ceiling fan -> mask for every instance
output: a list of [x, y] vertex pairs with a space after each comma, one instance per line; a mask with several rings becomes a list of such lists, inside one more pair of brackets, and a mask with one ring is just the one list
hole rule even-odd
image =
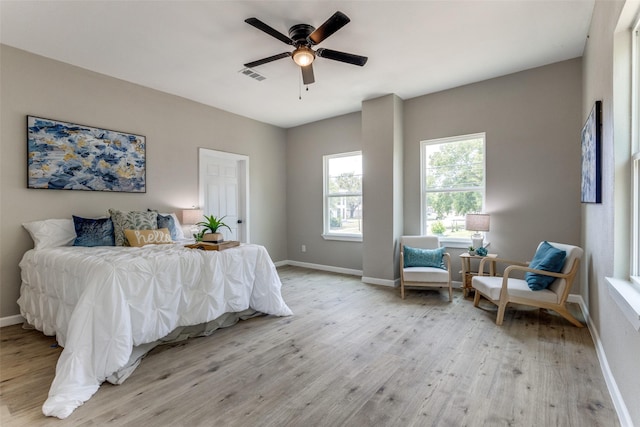
[[245, 22], [287, 44], [296, 47], [292, 52], [285, 52], [248, 63], [244, 64], [245, 67], [251, 68], [284, 58], [291, 57], [295, 63], [301, 67], [303, 82], [306, 86], [315, 82], [312, 62], [316, 57], [320, 57], [360, 66], [364, 66], [368, 59], [367, 57], [352, 54], [328, 49], [320, 48], [314, 51], [312, 47], [317, 45], [351, 21], [344, 13], [338, 11], [317, 29], [307, 24], [296, 24], [289, 29], [289, 37], [254, 17], [246, 19]]

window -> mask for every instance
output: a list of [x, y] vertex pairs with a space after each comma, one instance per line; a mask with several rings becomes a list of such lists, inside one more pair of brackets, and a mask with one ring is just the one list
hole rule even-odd
[[422, 208], [421, 221], [423, 234], [434, 234], [455, 239], [468, 239], [472, 232], [465, 230], [465, 213], [483, 212], [485, 192], [485, 133], [423, 141], [421, 147], [421, 166]]
[[327, 239], [342, 240], [351, 240], [362, 241], [362, 156], [361, 151], [323, 156], [324, 168], [324, 194], [323, 237]]
[[640, 139], [640, 41], [638, 33], [640, 29], [640, 4], [636, 2], [625, 2], [618, 25], [618, 31], [614, 39], [614, 62], [613, 97], [612, 101], [614, 130], [613, 135], [615, 152], [614, 159], [616, 164], [614, 174], [614, 252], [622, 255], [614, 257], [614, 277], [606, 277], [609, 294], [636, 331], [640, 331]]

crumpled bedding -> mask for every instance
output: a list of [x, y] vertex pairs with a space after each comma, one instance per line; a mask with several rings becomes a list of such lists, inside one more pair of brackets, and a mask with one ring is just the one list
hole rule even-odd
[[151, 245], [140, 248], [124, 247], [59, 247], [26, 252], [20, 264], [22, 275], [21, 295], [18, 301], [22, 315], [28, 323], [48, 335], [55, 335], [58, 342], [64, 349], [57, 363], [55, 376], [42, 411], [45, 415], [65, 418], [94, 394], [105, 379], [128, 363], [133, 347], [158, 340], [181, 326], [195, 325], [211, 321], [228, 312], [239, 312], [249, 308], [267, 314], [286, 316], [293, 314], [281, 297], [281, 283], [274, 265], [264, 247], [256, 245], [244, 245], [218, 252], [188, 249], [180, 245]]

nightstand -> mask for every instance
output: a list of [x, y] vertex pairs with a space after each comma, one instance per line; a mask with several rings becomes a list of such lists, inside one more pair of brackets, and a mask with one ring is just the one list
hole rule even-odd
[[[471, 265], [471, 260], [474, 259], [482, 260], [484, 258], [496, 258], [498, 254], [487, 254], [486, 256], [472, 255], [467, 253], [463, 253], [460, 255], [462, 267], [461, 275], [462, 273], [462, 282], [463, 296], [467, 297], [469, 290], [473, 289], [471, 285], [472, 277], [478, 274], [477, 269], [476, 271], [472, 270]], [[495, 276], [495, 261], [491, 262], [490, 260], [489, 265], [489, 273], [491, 276]]]

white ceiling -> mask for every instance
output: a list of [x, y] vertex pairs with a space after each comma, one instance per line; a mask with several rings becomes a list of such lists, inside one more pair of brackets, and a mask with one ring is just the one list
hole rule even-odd
[[[31, 52], [278, 126], [286, 128], [359, 110], [362, 101], [391, 93], [405, 99], [580, 56], [583, 50], [595, 0], [523, 0], [363, 1], [117, 1], [111, 0], [57, 1], [0, 0], [0, 42]], [[306, 23], [317, 27], [338, 9], [351, 18], [351, 22], [321, 43], [320, 47], [368, 56], [368, 62], [363, 68], [317, 57], [314, 67], [316, 82], [301, 94], [301, 73], [291, 59], [287, 58], [254, 68], [268, 79], [259, 82], [240, 73], [244, 63], [293, 49], [289, 46], [245, 23], [245, 18], [256, 17], [284, 34], [293, 24]]]

